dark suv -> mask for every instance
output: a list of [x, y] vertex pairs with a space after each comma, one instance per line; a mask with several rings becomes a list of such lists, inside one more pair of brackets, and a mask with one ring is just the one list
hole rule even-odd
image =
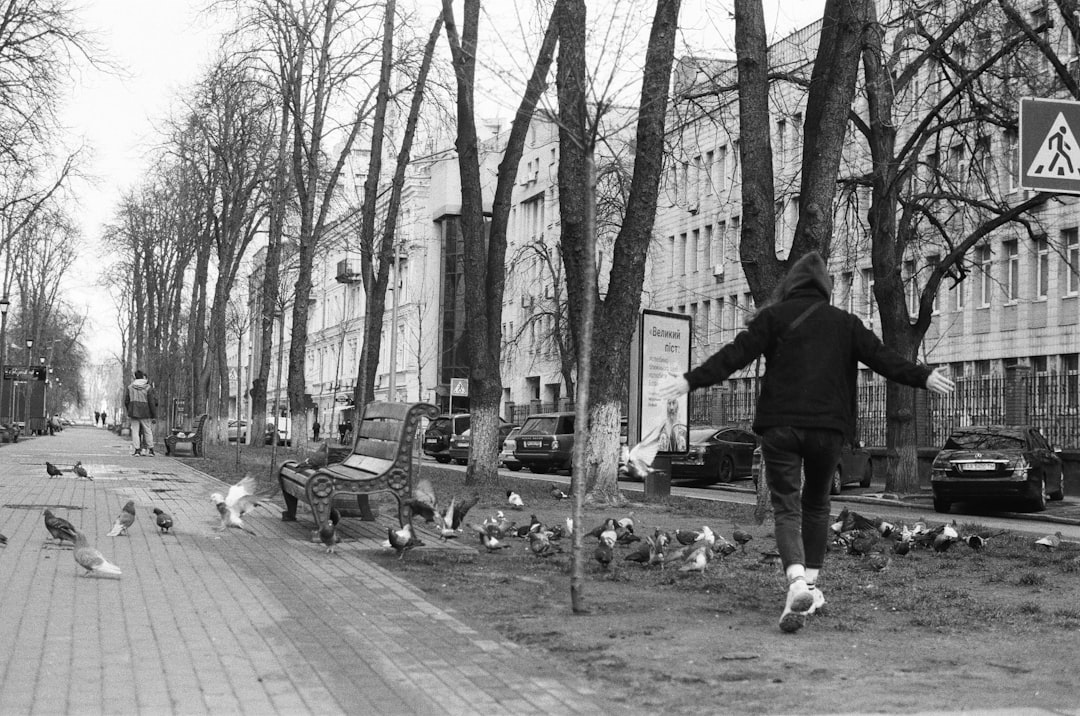
[[470, 427], [471, 415], [467, 413], [459, 413], [457, 414], [441, 414], [433, 420], [424, 434], [423, 445], [424, 454], [433, 457], [440, 463], [449, 463], [452, 458], [450, 451], [450, 442], [452, 438], [460, 435]]
[[572, 457], [574, 446], [575, 414], [571, 411], [550, 413], [535, 414], [526, 418], [516, 438], [515, 456], [520, 463], [535, 473], [542, 474], [554, 469], [570, 470], [572, 466]]

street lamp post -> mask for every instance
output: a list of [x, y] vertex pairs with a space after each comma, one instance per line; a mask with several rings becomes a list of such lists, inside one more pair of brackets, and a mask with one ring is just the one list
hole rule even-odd
[[[7, 346], [6, 339], [6, 333], [7, 313], [11, 303], [6, 295], [0, 298], [0, 371], [6, 371], [6, 350]], [[11, 404], [13, 405], [14, 393], [14, 377], [12, 376], [9, 388], [12, 398]], [[8, 416], [8, 421], [13, 421], [13, 408]]]
[[29, 418], [31, 390], [30, 376], [33, 368], [32, 363], [32, 349], [35, 341], [32, 338], [26, 338], [27, 356], [27, 372], [25, 384], [24, 417], [24, 423], [27, 434], [30, 434], [30, 425]]

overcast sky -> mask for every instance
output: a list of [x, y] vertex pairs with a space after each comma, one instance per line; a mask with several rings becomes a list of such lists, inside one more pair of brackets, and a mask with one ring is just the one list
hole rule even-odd
[[[146, 171], [146, 158], [162, 135], [160, 130], [182, 89], [194, 82], [212, 54], [225, 20], [208, 18], [201, 10], [207, 3], [203, 0], [81, 0], [82, 15], [87, 26], [97, 31], [106, 56], [123, 70], [120, 75], [85, 69], [77, 78], [63, 115], [72, 135], [69, 143], [86, 142], [92, 153], [86, 169], [96, 182], [75, 187], [79, 204], [75, 211], [83, 230], [84, 249], [77, 268], [65, 280], [65, 296], [80, 311], [85, 306], [91, 319], [85, 339], [95, 363], [110, 360], [120, 351], [115, 308], [102, 289], [95, 287], [97, 267], [104, 263], [98, 245], [102, 225], [112, 217], [119, 195], [138, 184]], [[730, 3], [711, 0], [683, 0], [682, 24], [686, 41], [702, 43], [702, 50], [717, 53], [731, 49]], [[766, 0], [767, 21], [776, 33], [783, 34], [819, 18], [824, 0]], [[530, 7], [533, 0], [521, 0], [522, 7]]]

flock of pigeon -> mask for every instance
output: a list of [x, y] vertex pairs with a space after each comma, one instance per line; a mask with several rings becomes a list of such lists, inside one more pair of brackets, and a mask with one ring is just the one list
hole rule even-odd
[[[81, 576], [92, 575], [120, 579], [122, 570], [106, 558], [97, 548], [90, 544], [87, 536], [66, 519], [56, 516], [49, 508], [43, 510], [44, 525], [49, 534], [60, 546], [69, 541], [73, 546], [73, 555], [77, 564], [86, 571], [79, 572]], [[249, 475], [230, 487], [226, 494], [214, 493], [210, 496], [217, 509], [220, 520], [219, 530], [234, 528], [254, 534], [253, 530], [243, 522], [243, 515], [253, 507], [259, 504], [256, 488], [257, 484], [253, 476]], [[135, 504], [133, 500], [127, 500], [106, 536], [111, 537], [127, 536], [136, 519]], [[158, 506], [152, 509], [155, 523], [160, 533], [168, 534], [174, 525], [174, 519]], [[47, 461], [44, 466], [50, 478], [63, 475], [65, 470]], [[79, 461], [70, 469], [78, 477], [94, 481]], [[333, 528], [336, 524], [336, 519], [330, 529], [329, 539], [333, 542], [337, 540]], [[7, 545], [7, 538], [0, 533], [0, 545]]]

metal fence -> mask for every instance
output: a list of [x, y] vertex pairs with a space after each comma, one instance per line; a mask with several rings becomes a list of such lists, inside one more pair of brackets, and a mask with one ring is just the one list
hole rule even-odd
[[[956, 391], [947, 397], [926, 393], [928, 425], [924, 433], [929, 446], [939, 446], [956, 426], [1027, 422], [1039, 427], [1053, 445], [1064, 448], [1080, 448], [1080, 378], [1075, 374], [1023, 374], [1019, 376], [969, 376], [956, 379]], [[753, 419], [758, 379], [749, 378], [730, 381], [690, 395], [690, 420], [692, 425], [729, 424], [749, 426]], [[858, 436], [867, 446], [884, 446], [886, 442], [886, 381], [880, 380], [858, 386], [859, 425]], [[1010, 390], [1014, 390], [1013, 403], [1014, 415], [1008, 415], [1007, 397]]]

